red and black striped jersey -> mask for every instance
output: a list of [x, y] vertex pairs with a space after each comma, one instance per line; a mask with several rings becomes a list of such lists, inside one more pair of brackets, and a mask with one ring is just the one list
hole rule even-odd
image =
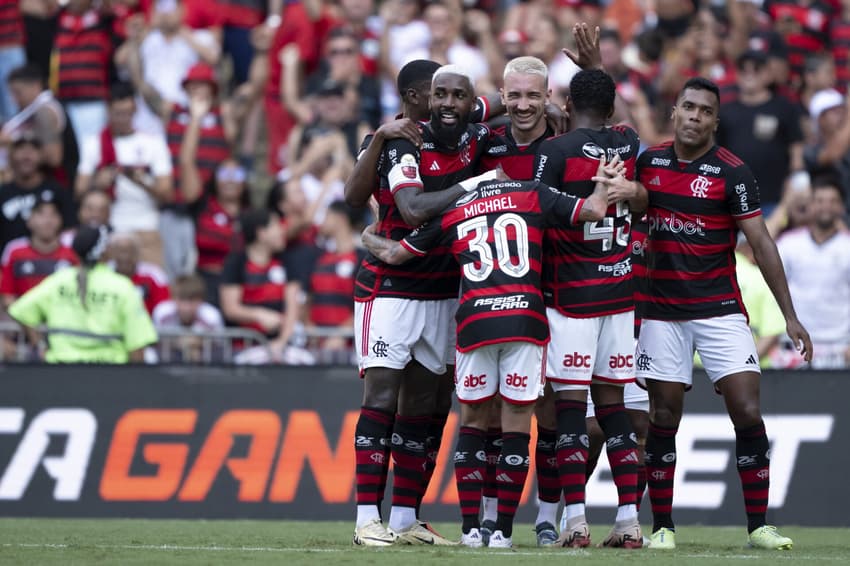
[[[20, 0], [0, 0], [0, 48], [4, 47], [19, 46], [23, 45], [24, 41], [24, 32], [21, 14], [19, 7]], [[5, 84], [2, 88], [6, 88]]]
[[761, 215], [758, 186], [750, 169], [730, 151], [716, 145], [699, 159], [685, 164], [677, 159], [671, 142], [645, 150], [638, 160], [638, 177], [649, 193], [647, 217], [649, 232], [646, 249], [647, 292], [639, 295], [639, 300], [645, 301], [645, 318], [664, 320], [691, 320], [746, 312], [736, 277], [734, 252], [737, 232], [736, 221]]
[[354, 311], [352, 300], [356, 270], [361, 258], [357, 251], [352, 251], [345, 253], [326, 252], [319, 257], [310, 278], [310, 321], [319, 326], [337, 327], [352, 321]]
[[831, 51], [835, 64], [835, 72], [837, 81], [837, 85], [845, 94], [850, 83], [850, 21], [842, 18], [831, 21], [829, 31]]
[[78, 259], [72, 249], [60, 245], [50, 253], [41, 253], [34, 248], [29, 240], [22, 240], [20, 245], [8, 251], [2, 269], [2, 280], [0, 280], [0, 293], [19, 297], [37, 285], [44, 279], [55, 272], [65, 267], [78, 264]]
[[[487, 147], [489, 128], [482, 124], [470, 124], [462, 135], [457, 148], [449, 150], [437, 140], [427, 126], [422, 128], [423, 144], [421, 150], [405, 139], [393, 139], [386, 143], [378, 165], [380, 186], [374, 194], [379, 206], [378, 235], [399, 241], [414, 228], [405, 223], [395, 203], [394, 193], [401, 188], [412, 187], [429, 192], [444, 190], [474, 175], [480, 159]], [[440, 300], [458, 297], [459, 273], [448, 247], [434, 250], [427, 257], [415, 259], [400, 266], [388, 266], [370, 254], [365, 257], [358, 272], [355, 287], [355, 300], [367, 301], [379, 296], [424, 300]]]
[[548, 127], [543, 135], [529, 144], [517, 144], [511, 133], [510, 123], [492, 130], [487, 151], [482, 158], [479, 167], [479, 174], [488, 171], [500, 166], [511, 179], [518, 180], [530, 180], [534, 178], [534, 161], [538, 150], [543, 141], [553, 136], [554, 132]]
[[170, 292], [167, 277], [163, 270], [154, 264], [140, 262], [137, 266], [136, 271], [131, 278], [131, 280], [139, 292], [148, 313], [152, 315], [155, 307], [160, 303], [170, 299]]
[[231, 217], [228, 213], [220, 204], [215, 197], [210, 196], [205, 200], [205, 204], [198, 212], [196, 218], [196, 230], [195, 237], [198, 254], [197, 263], [198, 268], [208, 272], [220, 272], [224, 264], [225, 259], [231, 250], [241, 248], [241, 235], [236, 228], [237, 218]]
[[[231, 253], [227, 258], [222, 273], [221, 286], [238, 285], [242, 288], [242, 304], [252, 307], [262, 307], [282, 313], [285, 311], [285, 287], [287, 283], [287, 275], [286, 270], [280, 261], [274, 257], [267, 265], [259, 265], [251, 262], [245, 251]], [[265, 333], [264, 329], [258, 324], [247, 324], [246, 327]]]
[[58, 20], [58, 27], [54, 43], [53, 63], [51, 71], [51, 87], [62, 102], [68, 102], [106, 99], [108, 95], [109, 75], [113, 49], [111, 24], [113, 19], [94, 10], [90, 10], [80, 15], [76, 15], [66, 11], [61, 13]]
[[462, 197], [439, 218], [425, 224], [402, 240], [401, 245], [414, 254], [422, 256], [434, 250], [449, 249], [461, 269], [461, 296], [457, 314], [458, 350], [463, 352], [489, 344], [518, 341], [546, 344], [550, 337], [541, 287], [544, 228], [576, 223], [584, 199], [562, 193], [537, 181], [493, 181], [479, 184], [477, 189]]
[[[230, 147], [225, 134], [220, 106], [216, 105], [202, 118], [195, 162], [198, 168], [202, 184], [206, 185], [213, 176], [218, 166], [230, 156]], [[185, 200], [180, 189], [179, 166], [179, 159], [180, 149], [187, 127], [191, 120], [191, 116], [188, 108], [184, 106], [175, 104], [172, 108], [169, 120], [166, 126], [166, 134], [169, 151], [172, 156], [175, 193], [174, 203], [181, 203]]]
[[635, 326], [635, 337], [638, 338], [642, 318], [645, 310], [645, 306], [642, 297], [645, 297], [647, 293], [646, 266], [646, 249], [648, 233], [648, 226], [646, 216], [642, 216], [639, 220], [632, 222], [630, 233], [630, 246], [632, 262], [635, 308], [634, 324]]
[[[628, 311], [634, 309], [629, 238], [631, 215], [626, 202], [611, 205], [603, 221], [549, 229], [546, 235], [544, 254], [544, 295], [548, 306], [555, 308], [565, 316], [580, 318], [598, 317]], [[590, 180], [596, 173], [601, 155], [605, 152], [610, 160], [617, 153], [625, 164], [627, 178], [634, 179], [635, 164], [640, 142], [635, 131], [625, 125], [598, 129], [580, 128], [568, 133], [545, 141], [541, 146], [535, 166], [535, 178], [566, 193], [587, 198], [593, 191], [595, 184]]]
[[[721, 60], [710, 67], [704, 76], [709, 79], [717, 85], [720, 94], [719, 98], [721, 104], [726, 104], [738, 100], [737, 72], [734, 64], [727, 60]], [[684, 74], [687, 79], [703, 76], [696, 68], [690, 68]]]

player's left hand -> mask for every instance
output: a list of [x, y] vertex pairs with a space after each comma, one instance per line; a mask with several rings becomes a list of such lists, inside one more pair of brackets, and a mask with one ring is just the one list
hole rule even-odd
[[786, 333], [791, 339], [795, 347], [801, 354], [806, 362], [811, 362], [813, 355], [813, 347], [811, 339], [808, 332], [798, 320], [794, 319], [786, 322]]
[[567, 112], [556, 104], [549, 102], [545, 106], [545, 117], [548, 125], [553, 131], [557, 135], [564, 133], [568, 130], [569, 124], [569, 116]]

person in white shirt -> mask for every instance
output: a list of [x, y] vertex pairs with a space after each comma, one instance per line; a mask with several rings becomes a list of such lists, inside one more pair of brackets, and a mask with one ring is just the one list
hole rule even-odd
[[[211, 361], [222, 348], [222, 341], [212, 341], [211, 345], [206, 349], [209, 359], [203, 360], [205, 350], [202, 338], [196, 334], [224, 330], [224, 322], [220, 311], [214, 306], [203, 301], [206, 294], [204, 280], [198, 276], [193, 274], [178, 276], [172, 287], [172, 299], [161, 302], [155, 307], [152, 317], [156, 329], [162, 333], [159, 344], [160, 358], [166, 361], [178, 360], [185, 361]], [[185, 331], [182, 335], [172, 336], [170, 331]]]
[[842, 228], [841, 220], [845, 213], [843, 192], [835, 180], [830, 178], [816, 178], [812, 185], [811, 220], [808, 226], [786, 232], [776, 243], [783, 262], [792, 299], [798, 310], [801, 323], [810, 329], [815, 352], [812, 362], [812, 368], [837, 368], [850, 366], [850, 232]]
[[113, 197], [113, 203], [109, 223], [116, 232], [136, 232], [142, 246], [142, 260], [162, 266], [162, 245], [159, 233], [159, 208], [173, 199], [171, 158], [164, 138], [135, 131], [132, 122], [136, 107], [133, 88], [125, 83], [116, 83], [111, 89], [108, 110], [108, 126], [98, 135], [87, 137], [83, 143], [74, 194], [79, 197], [90, 189], [104, 190]]

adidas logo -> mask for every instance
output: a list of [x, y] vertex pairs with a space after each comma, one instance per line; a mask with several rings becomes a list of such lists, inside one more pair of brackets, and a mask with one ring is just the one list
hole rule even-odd
[[382, 285], [384, 287], [392, 287], [392, 283], [391, 283], [390, 279], [385, 279]]
[[748, 357], [748, 358], [745, 363], [747, 365], [754, 365], [759, 366], [758, 362], [752, 354]]
[[483, 476], [479, 470], [475, 470], [475, 471], [469, 474], [468, 474], [462, 478], [465, 481], [483, 481]]
[[580, 452], [575, 452], [563, 460], [565, 462], [582, 462], [582, 463], [586, 462], [585, 456]]
[[638, 459], [637, 454], [633, 451], [631, 452], [630, 452], [624, 457], [620, 460], [620, 463], [638, 463]]
[[439, 171], [440, 169], [440, 168], [437, 162], [435, 160], [430, 167], [430, 170], [433, 171]]
[[650, 180], [648, 184], [650, 185], [659, 186], [661, 185], [660, 177], [659, 176], [655, 176], [652, 180]]
[[515, 482], [510, 478], [509, 474], [503, 472], [503, 473], [499, 474], [495, 477], [497, 482], [505, 483], [509, 483], [511, 484]]

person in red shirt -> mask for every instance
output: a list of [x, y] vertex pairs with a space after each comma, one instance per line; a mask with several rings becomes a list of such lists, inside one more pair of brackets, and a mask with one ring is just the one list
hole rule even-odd
[[72, 250], [61, 245], [59, 237], [62, 229], [62, 216], [56, 201], [39, 198], [33, 207], [27, 222], [31, 236], [13, 241], [5, 248], [2, 260], [2, 279], [0, 279], [0, 293], [3, 303], [6, 308], [17, 298], [40, 283], [45, 278], [58, 270], [71, 265], [75, 265], [79, 262]]
[[137, 237], [131, 233], [114, 233], [111, 238], [107, 252], [109, 260], [113, 263], [115, 271], [131, 279], [138, 290], [149, 314], [153, 313], [154, 308], [160, 303], [171, 298], [167, 278], [163, 270], [154, 264], [140, 261], [141, 246]]

